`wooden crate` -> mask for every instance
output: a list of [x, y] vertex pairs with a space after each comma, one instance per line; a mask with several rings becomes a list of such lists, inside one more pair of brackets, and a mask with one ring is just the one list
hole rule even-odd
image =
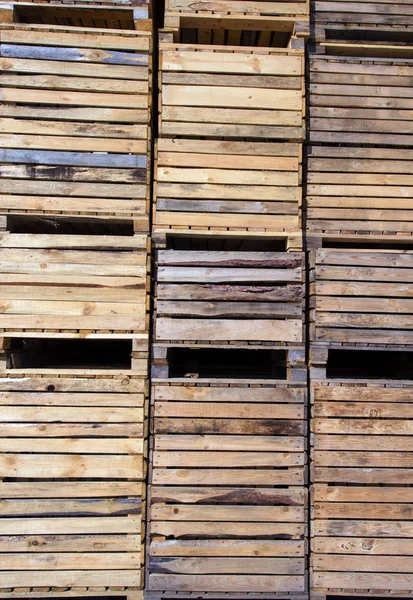
[[413, 127], [412, 119], [413, 95], [410, 85], [413, 74], [413, 64], [411, 60], [383, 59], [311, 55], [310, 60], [310, 115], [309, 138], [310, 142], [369, 144], [392, 146], [405, 146], [410, 144]]
[[411, 525], [413, 506], [412, 482], [413, 478], [411, 422], [413, 394], [412, 381], [362, 384], [338, 382], [319, 383], [314, 381], [312, 385], [312, 483], [312, 592], [315, 598], [330, 597], [331, 588], [338, 595], [346, 596], [348, 592], [363, 597], [368, 596], [405, 597], [413, 592], [412, 537]]
[[274, 385], [268, 381], [216, 385], [198, 384], [175, 385], [171, 382], [153, 385], [153, 449], [150, 498], [148, 590], [184, 592], [305, 592], [306, 518], [305, 385]]
[[[307, 196], [306, 200], [307, 230], [309, 234], [323, 237], [328, 234], [337, 233], [353, 234], [354, 239], [362, 235], [375, 236], [375, 240], [386, 235], [411, 236], [413, 232], [413, 212], [412, 208], [413, 188], [413, 151], [399, 148], [310, 146], [308, 150]], [[331, 122], [335, 119], [325, 119]]]
[[98, 30], [32, 25], [4, 25], [0, 27], [3, 75], [2, 80], [2, 135], [0, 155], [1, 210], [13, 212], [29, 211], [33, 213], [54, 212], [61, 213], [134, 215], [141, 230], [148, 230], [149, 198], [149, 165], [150, 51], [151, 39], [148, 32]]
[[45, 370], [41, 373], [19, 375], [2, 373], [0, 380], [0, 481], [1, 499], [0, 590], [15, 590], [15, 598], [21, 591], [46, 592], [49, 587], [86, 590], [97, 585], [96, 590], [112, 586], [141, 586], [144, 560], [142, 516], [145, 512], [146, 430], [145, 424], [147, 385], [145, 378], [107, 372], [97, 377], [65, 374], [64, 370], [52, 375]]
[[[411, 33], [413, 29], [413, 5], [411, 0], [398, 0], [386, 3], [381, 1], [367, 0], [356, 1], [352, 0], [316, 0], [312, 14], [313, 25], [312, 30], [312, 39], [318, 44], [317, 51], [330, 51], [330, 53], [339, 48], [343, 53], [352, 52], [354, 45], [358, 46], [363, 57], [365, 51], [372, 55], [376, 54], [386, 57], [395, 56], [391, 52], [398, 49], [403, 51], [403, 46], [411, 46]], [[389, 49], [390, 43], [395, 45]]]
[[[8, 336], [21, 336], [23, 333], [48, 331], [69, 333], [69, 337], [97, 336], [134, 339], [147, 345], [149, 322], [148, 237], [142, 233], [129, 236], [105, 235], [81, 235], [30, 233], [11, 233], [7, 231], [0, 234], [0, 280], [1, 284], [0, 301], [0, 332]], [[56, 229], [60, 226], [57, 220]]]
[[304, 340], [304, 254], [297, 252], [271, 252], [185, 251], [161, 249], [156, 251], [155, 323], [154, 338], [155, 342], [168, 341], [175, 343], [188, 342], [210, 342], [246, 344], [268, 342], [303, 346]]
[[264, 231], [299, 230], [301, 225], [301, 171], [302, 149], [299, 143], [232, 142], [226, 141], [179, 139], [158, 139], [155, 166], [155, 189], [154, 226], [175, 227], [216, 227], [252, 229], [258, 228]]
[[413, 290], [413, 255], [411, 251], [321, 249], [310, 252], [310, 292], [311, 312], [310, 339], [313, 343], [370, 345], [377, 344], [399, 347], [405, 345], [412, 345], [413, 302], [411, 298]]
[[216, 47], [204, 45], [196, 46], [162, 43], [160, 47], [160, 72], [159, 76], [160, 100], [159, 137], [191, 137], [248, 139], [302, 141], [304, 137], [304, 50], [242, 48], [238, 47]]

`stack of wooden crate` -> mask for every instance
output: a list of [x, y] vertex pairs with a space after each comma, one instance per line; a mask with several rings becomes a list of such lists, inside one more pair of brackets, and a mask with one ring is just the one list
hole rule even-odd
[[[264, 11], [297, 12], [308, 9], [305, 2], [226, 3], [209, 3], [166, 6], [165, 26], [176, 30], [159, 47], [159, 138], [156, 142], [153, 226], [154, 258], [154, 333], [151, 414], [152, 437], [148, 529], [148, 594], [153, 598], [182, 598], [191, 593], [202, 599], [224, 592], [227, 598], [253, 594], [303, 598], [307, 595], [306, 566], [307, 495], [306, 490], [306, 383], [304, 317], [304, 260], [301, 224], [301, 170], [304, 133], [304, 52], [292, 43], [279, 44], [271, 32], [273, 27], [285, 27], [285, 17], [266, 20], [258, 39], [241, 33], [264, 22]], [[232, 5], [247, 12], [254, 6], [260, 15], [234, 17]]]
[[310, 120], [306, 209], [308, 246], [312, 248], [310, 255], [310, 368], [312, 413], [311, 514], [311, 582], [313, 598], [411, 596], [413, 592], [412, 529], [413, 497], [411, 493], [413, 458], [411, 422], [413, 397], [411, 360], [413, 348], [413, 255], [411, 110], [413, 106], [411, 39], [413, 7], [412, 2], [331, 2], [315, 2], [314, 52], [310, 56]]
[[17, 3], [6, 6], [0, 33], [2, 64], [0, 238], [1, 271], [0, 474], [1, 517], [0, 522], [0, 595], [4, 598], [109, 595], [142, 597], [146, 456], [146, 403], [148, 395], [148, 274], [149, 256], [151, 37], [148, 19], [140, 21], [132, 6]]

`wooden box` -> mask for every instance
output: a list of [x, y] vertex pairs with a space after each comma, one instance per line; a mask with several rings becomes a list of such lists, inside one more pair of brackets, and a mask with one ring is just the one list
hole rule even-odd
[[50, 586], [59, 589], [104, 589], [119, 586], [141, 587], [144, 563], [142, 518], [145, 513], [146, 431], [145, 425], [147, 381], [125, 374], [92, 376], [53, 374], [44, 372], [33, 374], [2, 374], [0, 382], [0, 491], [2, 500], [0, 526], [0, 591], [15, 590], [14, 596], [19, 598], [19, 592], [37, 588], [37, 593], [46, 592]]
[[413, 127], [412, 119], [413, 95], [411, 84], [413, 73], [413, 64], [411, 60], [383, 59], [311, 55], [310, 60], [310, 109], [309, 142], [368, 144], [395, 146], [406, 146], [410, 144]]
[[411, 382], [389, 382], [383, 383], [354, 383], [333, 382], [312, 384], [312, 453], [311, 476], [312, 482], [311, 551], [311, 581], [313, 598], [330, 597], [332, 591], [341, 595], [400, 597], [409, 596], [413, 590], [412, 532], [413, 496], [412, 492], [413, 474], [412, 465], [413, 447], [411, 423], [413, 404], [413, 388]]
[[28, 29], [23, 25], [3, 26], [1, 28], [2, 82], [0, 173], [2, 193], [0, 200], [1, 211], [98, 215], [113, 214], [135, 217], [142, 231], [148, 230], [149, 198], [149, 161], [150, 55], [151, 37], [148, 32], [123, 31], [121, 35], [114, 30], [94, 30], [71, 27], [69, 32], [58, 27], [33, 25]]
[[297, 593], [306, 591], [306, 501], [305, 386], [273, 385], [268, 381], [216, 385], [163, 383], [153, 385], [153, 444], [150, 501], [148, 591], [245, 593], [285, 592]]
[[336, 233], [352, 234], [354, 239], [363, 235], [373, 237], [379, 244], [381, 236], [400, 236], [411, 237], [413, 230], [413, 212], [412, 208], [413, 188], [413, 150], [399, 148], [311, 146], [308, 150], [308, 164], [306, 210], [307, 214], [307, 230], [309, 234], [323, 237]]
[[409, 251], [319, 249], [310, 253], [310, 291], [311, 313], [310, 338], [312, 343], [372, 345], [378, 344], [396, 347], [413, 344], [413, 321], [413, 254]]
[[268, 342], [303, 346], [304, 340], [303, 287], [304, 283], [304, 255], [298, 252], [274, 252], [186, 251], [161, 249], [156, 252], [155, 324], [154, 337], [155, 342], [168, 341], [175, 343], [188, 342], [204, 342], [235, 343], [241, 344]]
[[160, 109], [159, 128], [160, 137], [191, 137], [248, 139], [300, 141], [304, 140], [304, 50], [261, 49], [234, 47], [195, 46], [163, 43], [160, 47], [159, 102]]
[[155, 193], [154, 226], [195, 228], [204, 227], [235, 228], [249, 230], [276, 231], [299, 231], [301, 223], [301, 145], [297, 143], [273, 143], [178, 139], [159, 139], [157, 143], [155, 174]]
[[[0, 236], [0, 279], [1, 283], [0, 300], [0, 329], [8, 335], [21, 336], [21, 332], [65, 332], [71, 337], [107, 337], [136, 339], [147, 344], [149, 320], [147, 312], [149, 301], [148, 260], [148, 237], [142, 234], [126, 235], [84, 235], [2, 232]], [[55, 228], [59, 230], [59, 220]]]
[[397, 0], [389, 2], [370, 0], [357, 1], [353, 0], [317, 0], [312, 11], [313, 24], [311, 33], [313, 41], [317, 42], [317, 52], [325, 51], [331, 54], [335, 52], [363, 56], [372, 56], [393, 57], [402, 54], [407, 46], [408, 55], [411, 55], [411, 34], [413, 27], [413, 6], [411, 0]]

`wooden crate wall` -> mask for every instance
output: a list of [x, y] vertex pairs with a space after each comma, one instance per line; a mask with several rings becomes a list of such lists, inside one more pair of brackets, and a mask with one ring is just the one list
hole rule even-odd
[[0, 588], [3, 592], [33, 588], [33, 595], [54, 587], [63, 591], [70, 588], [110, 590], [110, 586], [130, 586], [137, 589], [142, 583], [144, 557], [143, 542], [145, 505], [146, 437], [145, 413], [146, 381], [126, 371], [111, 374], [102, 370], [99, 376], [86, 376], [37, 369], [28, 374], [10, 370], [3, 371], [0, 380], [0, 473], [1, 506], [0, 532]]
[[310, 59], [310, 92], [309, 97], [310, 107], [309, 142], [365, 144], [374, 144], [390, 146], [406, 146], [411, 144], [413, 96], [411, 85], [411, 78], [413, 74], [413, 65], [411, 60], [405, 60], [345, 57], [335, 57], [312, 55]]
[[39, 331], [46, 330], [79, 332], [80, 337], [84, 336], [83, 330], [91, 333], [101, 331], [115, 336], [138, 338], [147, 345], [148, 341], [148, 259], [147, 236], [138, 234], [130, 236], [36, 234], [26, 234], [5, 232], [0, 234], [1, 287], [0, 298], [1, 311], [0, 324], [1, 331]]
[[304, 55], [302, 50], [271, 49], [257, 50], [250, 48], [229, 47], [193, 46], [174, 44], [160, 44], [160, 73], [159, 77], [160, 103], [159, 137], [178, 137], [185, 138], [191, 136], [214, 138], [256, 138], [266, 140], [277, 140], [302, 141], [304, 137]]
[[4, 70], [1, 113], [2, 120], [1, 161], [0, 170], [2, 193], [0, 206], [3, 211], [43, 213], [48, 212], [95, 215], [134, 215], [140, 230], [148, 230], [149, 196], [149, 163], [150, 47], [151, 41], [149, 33], [122, 31], [123, 34], [76, 28], [66, 30], [50, 27], [13, 25], [2, 27], [0, 48]]
[[399, 346], [412, 344], [413, 303], [411, 297], [413, 289], [413, 254], [409, 251], [320, 249], [312, 251], [310, 261], [310, 271], [311, 331], [310, 336], [312, 342], [366, 344], [381, 344]]
[[167, 341], [178, 343], [185, 341], [208, 342], [239, 342], [239, 346], [251, 342], [269, 342], [302, 346], [304, 342], [304, 314], [303, 300], [304, 271], [303, 252], [291, 252], [193, 251], [161, 250], [156, 251], [156, 287], [154, 342]]
[[411, 522], [413, 505], [412, 484], [412, 449], [411, 424], [413, 394], [411, 382], [361, 383], [330, 382], [323, 384], [313, 381], [312, 386], [313, 417], [312, 422], [312, 519], [311, 562], [312, 592], [315, 597], [324, 597], [329, 591], [374, 596], [407, 596], [413, 591], [412, 540]]
[[154, 209], [155, 226], [174, 227], [236, 227], [252, 230], [259, 228], [268, 231], [299, 230], [301, 222], [301, 145], [297, 143], [278, 143], [177, 139], [160, 138], [157, 142], [155, 174], [155, 187], [156, 205]]
[[308, 160], [306, 209], [308, 234], [316, 234], [347, 233], [357, 237], [361, 235], [397, 235], [411, 236], [413, 229], [412, 199], [413, 195], [413, 150], [404, 148], [355, 146], [314, 146], [309, 147], [307, 151]]
[[[354, 0], [318, 0], [313, 4], [311, 38], [316, 44], [316, 52], [321, 53], [325, 52], [331, 54], [337, 53], [359, 56], [380, 56], [393, 58], [398, 55], [407, 55], [402, 46], [409, 46], [413, 22], [413, 6], [411, 0], [399, 0], [388, 2], [365, 0], [358, 2]], [[407, 53], [412, 56], [408, 49]]]
[[149, 546], [149, 575], [146, 589], [181, 592], [305, 592], [306, 516], [305, 385], [275, 385], [264, 381], [215, 385], [195, 384], [176, 385], [170, 383], [154, 383], [152, 396], [153, 408], [153, 443], [150, 497]]

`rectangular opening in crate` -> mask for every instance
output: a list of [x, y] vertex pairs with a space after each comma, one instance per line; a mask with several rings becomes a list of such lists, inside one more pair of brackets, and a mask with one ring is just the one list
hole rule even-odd
[[167, 235], [166, 240], [166, 248], [171, 250], [216, 251], [237, 251], [260, 252], [285, 252], [287, 249], [287, 244], [288, 238], [262, 238], [239, 236], [230, 237], [212, 236], [191, 236]]
[[321, 248], [344, 249], [377, 250], [381, 245], [383, 250], [413, 250], [413, 244], [410, 240], [396, 241], [397, 240], [391, 241], [386, 237], [381, 241], [379, 236], [375, 236], [374, 241], [342, 240], [337, 240], [326, 238], [322, 240]]
[[288, 48], [293, 33], [294, 21], [279, 23], [280, 29], [282, 27], [286, 30], [269, 30], [272, 26], [277, 28], [277, 23], [272, 23], [267, 21], [268, 25], [265, 31], [260, 29], [260, 25], [255, 25], [254, 31], [254, 23], [245, 16], [236, 23], [220, 18], [215, 21], [209, 20], [207, 24], [210, 28], [205, 28], [205, 21], [184, 15], [186, 16], [181, 20], [186, 26], [181, 28], [179, 32], [179, 42], [185, 44], [193, 44], [234, 46], [259, 47], [264, 45], [268, 47], [277, 48]]
[[39, 6], [35, 4], [25, 4], [19, 5], [17, 2], [14, 6], [14, 22], [32, 24], [63, 25], [81, 27], [104, 28], [134, 30], [134, 20], [133, 9], [126, 7], [113, 6], [107, 7], [102, 6], [88, 7], [74, 7], [62, 5], [47, 5], [44, 3]]
[[382, 28], [372, 29], [361, 29], [357, 28], [351, 29], [347, 28], [339, 29], [331, 28], [326, 28], [325, 33], [325, 37], [326, 41], [339, 40], [364, 43], [371, 42], [403, 44], [411, 45], [411, 33], [407, 31], [401, 31], [397, 29], [386, 28], [385, 35]]
[[133, 222], [130, 220], [119, 220], [83, 218], [61, 218], [50, 216], [36, 216], [8, 215], [6, 229], [11, 233], [59, 235], [97, 235], [120, 236], [134, 236], [134, 231]]
[[167, 362], [169, 370], [169, 378], [211, 378], [230, 379], [234, 378], [241, 379], [286, 379], [286, 350], [256, 350], [240, 349], [196, 348], [170, 348], [167, 352]]
[[358, 379], [378, 379], [413, 380], [413, 352], [402, 350], [329, 350], [327, 362], [327, 379], [343, 378]]
[[131, 362], [132, 340], [49, 339], [45, 338], [32, 338], [18, 337], [10, 339], [9, 348], [7, 352], [8, 358], [8, 368], [13, 369], [31, 368], [72, 369], [131, 369]]

